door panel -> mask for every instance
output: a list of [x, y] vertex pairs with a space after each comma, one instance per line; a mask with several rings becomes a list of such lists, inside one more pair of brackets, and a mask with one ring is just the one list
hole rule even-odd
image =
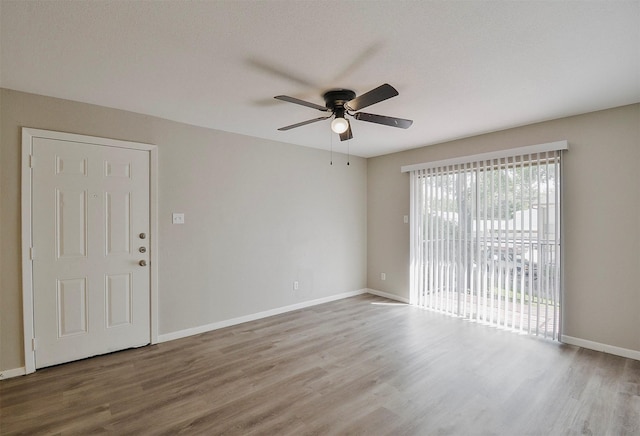
[[149, 153], [145, 151], [34, 137], [32, 151], [35, 163], [32, 174], [32, 228], [34, 252], [33, 270], [34, 326], [37, 346], [35, 352], [37, 368], [150, 343], [150, 277], [148, 267], [139, 265], [140, 260], [148, 261], [148, 251], [139, 253], [140, 245], [148, 249], [148, 239], [140, 239], [138, 235], [149, 232]]
[[87, 190], [80, 191], [73, 189], [64, 190], [56, 189], [56, 211], [55, 215], [56, 223], [56, 233], [55, 237], [58, 259], [65, 258], [86, 257], [87, 253], [86, 236], [88, 226], [87, 219]]
[[106, 223], [106, 255], [111, 256], [116, 255], [129, 254], [131, 249], [131, 236], [132, 232], [131, 225], [131, 197], [130, 193], [119, 193], [105, 192], [106, 200], [105, 215], [104, 219]]
[[57, 310], [58, 336], [61, 337], [82, 333], [87, 333], [88, 329], [87, 324], [87, 284], [86, 278], [79, 278], [77, 279], [57, 280]]
[[115, 274], [106, 276], [106, 299], [107, 321], [107, 328], [131, 324], [132, 293], [131, 292], [131, 274]]

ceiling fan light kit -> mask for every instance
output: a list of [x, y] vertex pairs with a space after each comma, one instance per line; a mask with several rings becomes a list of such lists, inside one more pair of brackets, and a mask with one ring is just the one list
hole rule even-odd
[[359, 112], [359, 110], [398, 95], [397, 90], [388, 84], [384, 84], [368, 92], [357, 97], [355, 91], [344, 89], [336, 89], [325, 92], [323, 96], [325, 103], [324, 107], [316, 104], [285, 95], [280, 95], [273, 98], [284, 101], [305, 106], [326, 112], [331, 112], [331, 115], [313, 119], [280, 128], [277, 130], [284, 131], [333, 117], [331, 124], [331, 130], [340, 135], [341, 142], [353, 138], [347, 114], [357, 120], [406, 129], [412, 125], [412, 120]]
[[349, 123], [344, 117], [340, 117], [336, 116], [334, 120], [331, 123], [331, 128], [335, 133], [340, 134], [346, 132], [349, 127]]

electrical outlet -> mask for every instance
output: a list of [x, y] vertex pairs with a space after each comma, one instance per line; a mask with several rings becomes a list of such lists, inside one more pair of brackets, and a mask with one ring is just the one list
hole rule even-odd
[[381, 280], [384, 280], [382, 281], [386, 280], [386, 273], [382, 272], [381, 274], [380, 272], [380, 276]]
[[175, 224], [184, 224], [185, 222], [185, 218], [184, 213], [173, 213], [172, 218], [172, 223]]
[[294, 290], [298, 290], [299, 288], [299, 283], [297, 280], [293, 282], [293, 288]]
[[406, 225], [407, 224], [409, 223], [409, 219], [408, 215], [404, 215], [403, 217], [403, 221]]

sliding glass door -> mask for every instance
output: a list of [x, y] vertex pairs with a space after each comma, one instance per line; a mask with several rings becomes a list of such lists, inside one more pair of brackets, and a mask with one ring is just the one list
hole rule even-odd
[[516, 331], [558, 339], [560, 332], [561, 275], [560, 236], [561, 187], [560, 180], [561, 151], [544, 151], [539, 153], [442, 165], [411, 171], [412, 195], [412, 304]]

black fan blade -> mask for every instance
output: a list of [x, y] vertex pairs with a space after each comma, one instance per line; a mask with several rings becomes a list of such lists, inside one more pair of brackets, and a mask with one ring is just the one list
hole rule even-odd
[[389, 84], [384, 84], [376, 88], [349, 101], [346, 105], [351, 111], [356, 111], [398, 95], [398, 91]]
[[279, 128], [278, 130], [281, 131], [285, 131], [298, 127], [313, 123], [319, 121], [327, 119], [331, 117], [327, 116], [329, 117], [320, 117], [318, 118], [305, 121], [291, 125]]
[[349, 126], [348, 129], [344, 132], [340, 134], [340, 140], [343, 141], [349, 140], [353, 138], [351, 127], [349, 122]]
[[357, 113], [353, 115], [355, 119], [384, 125], [406, 129], [412, 125], [413, 121], [411, 120], [392, 117], [367, 113]]
[[283, 95], [273, 97], [276, 99], [288, 102], [305, 106], [323, 111], [328, 111], [329, 109], [324, 106], [321, 106], [314, 103], [309, 102], [292, 97]]

